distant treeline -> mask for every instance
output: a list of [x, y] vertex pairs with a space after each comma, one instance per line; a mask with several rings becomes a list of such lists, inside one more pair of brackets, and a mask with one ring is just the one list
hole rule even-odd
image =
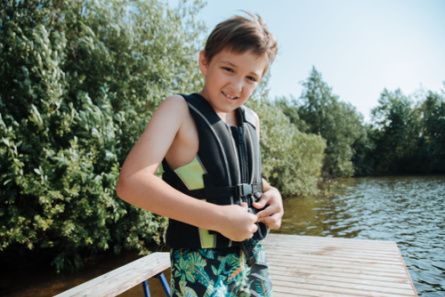
[[419, 91], [414, 98], [403, 94], [400, 90], [383, 90], [378, 101], [378, 105], [372, 111], [371, 123], [365, 123], [362, 116], [357, 112], [353, 106], [342, 101], [322, 79], [321, 74], [314, 67], [304, 84], [303, 93], [297, 98], [278, 98], [274, 104], [280, 107], [293, 124], [302, 132], [320, 135], [325, 139], [327, 144], [322, 168], [323, 176], [331, 178], [353, 176], [411, 174], [445, 174], [445, 89], [440, 93], [424, 90]]
[[[145, 252], [150, 244], [162, 244], [165, 219], [133, 207], [117, 198], [114, 189], [120, 167], [125, 157], [142, 132], [156, 107], [167, 95], [200, 91], [202, 84], [197, 65], [197, 52], [202, 48], [204, 27], [196, 18], [203, 5], [198, 1], [183, 3], [172, 9], [165, 1], [151, 0], [127, 1], [96, 0], [74, 1], [41, 0], [19, 1], [2, 1], [0, 12], [0, 260], [16, 259], [33, 251], [46, 254], [57, 271], [80, 267], [84, 257], [104, 251], [122, 252], [125, 248]], [[429, 92], [415, 105], [398, 91], [384, 91], [374, 112], [373, 123], [367, 126], [356, 110], [336, 97], [314, 69], [304, 84], [305, 89], [301, 97], [270, 100], [267, 94], [267, 81], [249, 103], [261, 117], [261, 142], [265, 178], [281, 189], [285, 196], [316, 195], [321, 178], [373, 174], [444, 173], [444, 126], [445, 116], [443, 95]]]

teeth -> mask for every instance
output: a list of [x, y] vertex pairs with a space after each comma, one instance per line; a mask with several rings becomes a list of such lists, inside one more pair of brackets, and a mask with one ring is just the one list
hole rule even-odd
[[223, 92], [222, 92], [224, 96], [232, 100], [234, 100], [238, 98], [238, 96], [231, 96], [227, 94], [226, 94]]

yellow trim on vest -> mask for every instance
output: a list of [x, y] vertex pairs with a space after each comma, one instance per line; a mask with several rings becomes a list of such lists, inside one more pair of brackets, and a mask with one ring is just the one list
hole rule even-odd
[[201, 246], [201, 248], [215, 248], [216, 246], [216, 235], [214, 234], [210, 234], [208, 230], [200, 228], [199, 229], [199, 234]]
[[201, 228], [199, 228], [199, 236], [200, 240], [201, 248], [215, 248], [216, 246], [216, 235], [214, 234], [210, 234], [208, 230]]
[[206, 172], [206, 171], [198, 157], [195, 157], [192, 161], [174, 170], [175, 172], [189, 190], [195, 190], [204, 188], [203, 176]]
[[[204, 183], [203, 176], [206, 172], [198, 156], [190, 162], [174, 170], [177, 175], [186, 186], [190, 190], [195, 190], [204, 188]], [[199, 228], [199, 236], [200, 240], [201, 248], [212, 248], [216, 247], [216, 234], [210, 234], [208, 230]]]

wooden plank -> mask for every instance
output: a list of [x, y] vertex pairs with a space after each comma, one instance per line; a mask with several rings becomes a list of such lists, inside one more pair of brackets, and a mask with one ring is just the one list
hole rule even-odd
[[[293, 242], [280, 242], [282, 241], [275, 242], [271, 242], [267, 241], [269, 245], [282, 248], [289, 248], [304, 251], [320, 252], [320, 253], [338, 250], [342, 250], [354, 252], [364, 253], [389, 255], [393, 254], [398, 254], [397, 246], [371, 246], [363, 245], [365, 246], [355, 245], [347, 245], [343, 244], [335, 245], [335, 238], [333, 242], [331, 238], [331, 242], [321, 242], [318, 244], [314, 242], [304, 242], [299, 239], [299, 241]], [[356, 250], [359, 248], [361, 250]]]
[[285, 284], [289, 287], [296, 288], [300, 288], [307, 285], [315, 286], [320, 287], [328, 287], [339, 292], [347, 292], [351, 290], [355, 290], [363, 292], [378, 292], [388, 294], [412, 296], [412, 291], [410, 286], [403, 288], [399, 288], [392, 286], [378, 286], [373, 283], [366, 282], [357, 284], [357, 283], [346, 282], [340, 281], [321, 279], [313, 279], [307, 278], [305, 279], [301, 278], [297, 279], [293, 278], [288, 279], [272, 277], [273, 283], [274, 285]]
[[359, 273], [363, 273], [372, 275], [376, 275], [397, 276], [405, 273], [404, 269], [401, 266], [400, 269], [384, 269], [376, 267], [369, 265], [363, 265], [359, 266], [353, 265], [348, 265], [348, 261], [343, 264], [338, 264], [326, 262], [326, 263], [309, 262], [301, 263], [303, 262], [291, 264], [293, 263], [272, 261], [269, 258], [269, 264], [274, 266], [286, 268], [287, 267], [293, 268], [294, 267], [304, 267], [311, 268], [314, 270], [329, 270], [342, 272]]
[[410, 284], [402, 279], [384, 279], [376, 280], [370, 279], [361, 275], [351, 278], [350, 275], [344, 276], [324, 274], [318, 273], [314, 273], [302, 275], [298, 278], [284, 274], [279, 274], [281, 272], [273, 271], [272, 275], [272, 279], [275, 280], [291, 281], [301, 280], [314, 283], [317, 282], [334, 282], [346, 284], [357, 285], [370, 285], [384, 288], [384, 287], [400, 289], [405, 290], [411, 290]]
[[378, 271], [371, 271], [364, 268], [356, 268], [352, 267], [348, 268], [340, 268], [328, 266], [301, 265], [295, 266], [277, 266], [276, 263], [269, 263], [271, 269], [279, 270], [283, 273], [286, 273], [295, 276], [294, 272], [298, 269], [310, 273], [315, 273], [323, 271], [323, 272], [332, 274], [345, 273], [349, 274], [352, 278], [355, 275], [366, 275], [370, 277], [376, 277], [397, 278], [401, 277], [405, 273], [390, 273]]
[[305, 267], [304, 268], [298, 267], [295, 268], [290, 271], [288, 270], [283, 270], [272, 265], [270, 269], [273, 275], [280, 277], [284, 276], [293, 278], [318, 277], [322, 278], [325, 277], [331, 277], [343, 279], [353, 283], [358, 281], [390, 283], [392, 287], [392, 285], [397, 286], [397, 284], [405, 284], [409, 285], [409, 281], [405, 278], [399, 275], [394, 277], [386, 276], [379, 276], [367, 274], [348, 273], [342, 272], [335, 272], [324, 270], [311, 270]]
[[[270, 234], [264, 243], [267, 253], [273, 287], [273, 296], [283, 297], [290, 296], [335, 297], [346, 296], [397, 296], [404, 297], [417, 295], [406, 267], [397, 245], [393, 242], [349, 239], [327, 238], [308, 236], [301, 236], [274, 234]], [[60, 294], [59, 297], [76, 296], [115, 296], [139, 284], [145, 280], [165, 270], [170, 266], [169, 253], [155, 253], [137, 260]]]
[[305, 255], [299, 254], [295, 254], [291, 257], [287, 256], [288, 254], [283, 253], [279, 253], [275, 252], [268, 253], [268, 258], [272, 260], [277, 262], [284, 261], [288, 263], [302, 262], [303, 261], [324, 263], [328, 262], [332, 264], [337, 263], [341, 264], [348, 263], [348, 265], [371, 265], [375, 267], [389, 268], [390, 269], [396, 267], [403, 269], [403, 264], [398, 261], [394, 259], [390, 261], [381, 258], [379, 259], [370, 259], [352, 258], [345, 255], [341, 257], [333, 257], [328, 255], [321, 257], [317, 255], [309, 254]]
[[385, 293], [377, 291], [366, 291], [351, 289], [328, 286], [307, 284], [302, 284], [297, 288], [288, 286], [289, 283], [277, 282], [273, 284], [273, 295], [275, 295], [275, 292], [286, 293], [290, 293], [295, 295], [293, 296], [299, 296], [296, 292], [303, 290], [307, 295], [312, 296], [320, 296], [333, 297], [335, 296], [340, 297], [355, 296], [366, 297], [370, 296], [387, 297], [404, 297], [417, 296], [409, 293], [409, 295], [401, 294]]
[[399, 250], [395, 242], [357, 239], [331, 238], [276, 234], [270, 234], [264, 243], [267, 253], [273, 287], [273, 296], [327, 296], [331, 297], [344, 296], [417, 296], [416, 292]]
[[170, 267], [170, 260], [169, 253], [154, 253], [134, 261], [91, 280], [73, 288], [56, 295], [56, 297], [87, 296], [97, 297], [106, 296], [115, 296], [123, 292], [162, 272]]
[[[404, 269], [404, 266], [401, 260], [397, 261], [385, 261], [385, 259], [373, 260], [360, 259], [355, 257], [351, 258], [345, 257], [336, 257], [324, 256], [324, 257], [309, 255], [294, 254], [293, 257], [289, 257], [286, 259], [285, 254], [281, 255], [275, 255], [271, 253], [268, 253], [268, 259], [278, 263], [283, 262], [291, 264], [292, 263], [306, 263], [306, 262], [323, 265], [323, 264], [328, 263], [332, 265], [338, 265], [338, 266], [346, 264], [349, 266], [354, 265], [365, 265], [374, 267], [389, 268], [389, 270], [397, 270]], [[291, 255], [290, 253], [286, 255]]]
[[281, 257], [292, 254], [292, 255], [296, 255], [299, 257], [307, 257], [316, 258], [321, 256], [328, 257], [333, 259], [337, 258], [342, 259], [348, 258], [349, 259], [354, 259], [357, 261], [374, 261], [390, 263], [400, 263], [401, 258], [400, 255], [395, 254], [389, 255], [383, 255], [375, 256], [368, 254], [366, 255], [355, 252], [351, 252], [343, 251], [341, 254], [335, 251], [320, 253], [314, 252], [300, 252], [297, 250], [288, 249], [284, 249], [279, 247], [274, 246], [270, 248], [270, 256]]
[[[271, 242], [266, 240], [269, 245], [284, 248], [288, 248], [297, 249], [303, 251], [307, 250], [314, 251], [320, 251], [341, 250], [356, 251], [361, 253], [364, 252], [382, 254], [398, 254], [398, 248], [396, 245], [392, 246], [369, 246], [365, 245], [363, 246], [357, 245], [335, 244], [335, 239], [332, 239], [328, 242], [320, 242], [320, 243], [304, 241], [298, 238], [298, 241], [292, 242], [287, 242], [277, 241]], [[358, 247], [361, 250], [357, 250]]]
[[274, 233], [270, 233], [267, 238], [267, 242], [278, 242], [276, 241], [294, 243], [299, 241], [315, 243], [332, 243], [334, 239], [335, 245], [344, 245], [369, 246], [396, 246], [395, 242], [390, 241], [378, 240], [360, 239], [356, 238], [352, 239], [350, 238], [328, 237], [301, 235], [294, 235]]

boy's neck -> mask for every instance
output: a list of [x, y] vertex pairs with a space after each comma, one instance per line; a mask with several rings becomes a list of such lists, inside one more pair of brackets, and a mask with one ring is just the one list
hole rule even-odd
[[221, 119], [222, 120], [228, 125], [231, 126], [237, 126], [238, 123], [237, 122], [236, 112], [235, 111], [231, 111], [233, 112], [227, 113], [216, 112]]
[[231, 126], [237, 126], [238, 124], [238, 120], [236, 114], [236, 110], [234, 110], [230, 112], [223, 112], [216, 110], [208, 99], [206, 98], [205, 93], [206, 92], [202, 91], [199, 93], [202, 98], [208, 102], [211, 107], [215, 112], [221, 119], [223, 121], [228, 125]]

